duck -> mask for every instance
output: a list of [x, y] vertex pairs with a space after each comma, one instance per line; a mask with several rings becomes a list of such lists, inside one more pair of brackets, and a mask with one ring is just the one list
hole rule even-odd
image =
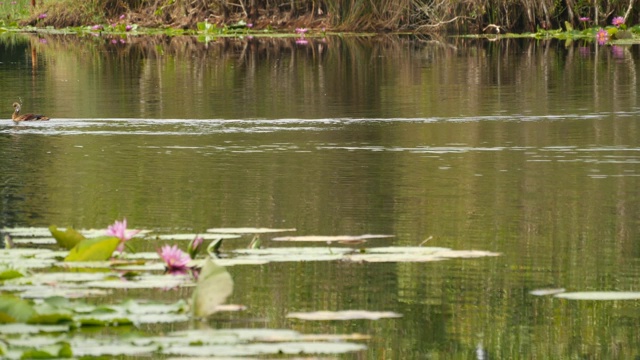
[[44, 121], [49, 120], [49, 117], [39, 114], [30, 114], [32, 113], [20, 115], [21, 105], [20, 103], [14, 102], [13, 105], [14, 111], [12, 115], [12, 119], [14, 122], [29, 121]]

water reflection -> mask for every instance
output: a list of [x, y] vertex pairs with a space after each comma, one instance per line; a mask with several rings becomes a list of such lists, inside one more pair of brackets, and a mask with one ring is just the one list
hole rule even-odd
[[[231, 301], [250, 308], [236, 320], [247, 326], [291, 327], [306, 332], [362, 332], [372, 335], [367, 358], [477, 357], [496, 358], [544, 358], [632, 356], [640, 343], [634, 324], [638, 303], [583, 303], [529, 295], [532, 289], [561, 287], [573, 290], [639, 290], [640, 144], [636, 82], [638, 48], [546, 41], [495, 41], [450, 39], [441, 43], [408, 38], [308, 38], [308, 45], [295, 44], [295, 39], [216, 39], [207, 43], [185, 37], [127, 38], [122, 41], [99, 37], [35, 36], [4, 34], [0, 36], [0, 98], [7, 100], [7, 120], [0, 122], [1, 217], [4, 225], [71, 225], [97, 229], [125, 216], [133, 226], [157, 229], [179, 228], [197, 232], [216, 226], [296, 227], [301, 235], [393, 233], [396, 244], [415, 245], [433, 235], [429, 245], [502, 252], [499, 258], [418, 264], [282, 264], [231, 268], [238, 291]], [[374, 322], [294, 323], [284, 317], [288, 311], [343, 310], [389, 310], [404, 314], [402, 319]], [[22, 96], [26, 107], [54, 115], [51, 122], [14, 125], [8, 118], [12, 101]], [[218, 328], [237, 324], [213, 322]]]
[[497, 42], [451, 39], [441, 42], [425, 42], [410, 38], [309, 38], [307, 45], [301, 46], [291, 39], [253, 37], [241, 39], [220, 38], [204, 43], [193, 37], [128, 37], [122, 42], [105, 37], [29, 36], [4, 33], [0, 38], [5, 59], [0, 71], [11, 87], [0, 89], [3, 98], [12, 99], [23, 97], [29, 108], [43, 109], [59, 118], [174, 118], [183, 119], [312, 118], [369, 117], [396, 118], [503, 115], [520, 114], [543, 115], [565, 113], [596, 113], [602, 111], [623, 111], [637, 107], [635, 49], [629, 46], [596, 46], [590, 43], [567, 44], [556, 41], [501, 40]]

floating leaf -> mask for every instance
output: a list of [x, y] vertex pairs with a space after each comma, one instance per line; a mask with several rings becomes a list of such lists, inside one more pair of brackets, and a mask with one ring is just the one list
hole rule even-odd
[[23, 273], [17, 270], [11, 269], [8, 269], [0, 271], [0, 280], [5, 281], [3, 280], [8, 280], [23, 277], [24, 275]]
[[531, 295], [537, 296], [541, 296], [554, 295], [562, 293], [566, 291], [564, 288], [557, 288], [555, 289], [539, 289], [531, 291], [530, 292]]
[[104, 261], [110, 258], [120, 242], [120, 239], [116, 237], [106, 236], [99, 237], [90, 239], [86, 239], [80, 242], [73, 248], [65, 259], [65, 261]]
[[487, 251], [471, 250], [453, 250], [444, 248], [426, 247], [384, 247], [378, 248], [367, 249], [365, 253], [352, 254], [345, 256], [345, 260], [357, 262], [421, 262], [438, 261], [456, 258], [473, 258], [498, 256], [501, 254]]
[[0, 334], [27, 334], [50, 333], [60, 333], [69, 331], [69, 325], [49, 325], [37, 324], [15, 323], [7, 324], [0, 325]]
[[271, 239], [274, 241], [283, 241], [306, 242], [325, 242], [329, 243], [333, 242], [350, 243], [360, 243], [365, 241], [369, 239], [378, 239], [394, 237], [394, 235], [386, 235], [366, 234], [364, 235], [353, 236], [349, 235], [327, 236], [306, 235], [308, 236], [296, 236], [278, 237]]
[[200, 273], [196, 287], [193, 294], [192, 309], [194, 317], [205, 317], [210, 315], [217, 311], [217, 307], [225, 301], [228, 296], [233, 292], [233, 281], [230, 275], [225, 268], [217, 265], [209, 258], [205, 263]]
[[28, 350], [23, 352], [22, 357], [24, 359], [46, 359], [67, 358], [71, 358], [73, 355], [70, 344], [66, 342], [60, 342], [58, 344], [40, 347], [38, 349], [34, 349]]
[[72, 228], [71, 227], [67, 228], [64, 232], [58, 229], [55, 225], [52, 225], [48, 228], [59, 246], [65, 249], [70, 250], [76, 246], [77, 244], [86, 239], [84, 236]]
[[223, 234], [227, 233], [236, 234], [251, 234], [266, 233], [283, 232], [287, 232], [296, 231], [295, 228], [282, 229], [262, 228], [258, 228], [245, 227], [241, 228], [217, 228], [207, 229], [206, 231], [210, 233], [219, 233]]
[[633, 300], [640, 299], [640, 292], [625, 292], [607, 291], [602, 292], [568, 292], [562, 293], [555, 295], [555, 297], [573, 300]]
[[35, 315], [36, 313], [30, 302], [21, 299], [12, 295], [0, 295], [0, 323], [25, 322]]
[[228, 239], [240, 238], [241, 236], [239, 235], [227, 233], [214, 234], [210, 234], [176, 234], [158, 235], [157, 238], [164, 240], [193, 240], [196, 236], [201, 237], [205, 240]]
[[377, 320], [384, 318], [395, 318], [402, 317], [402, 315], [394, 312], [382, 312], [359, 310], [347, 310], [343, 311], [326, 311], [288, 313], [287, 318], [294, 318], [302, 320], [352, 320], [356, 319]]

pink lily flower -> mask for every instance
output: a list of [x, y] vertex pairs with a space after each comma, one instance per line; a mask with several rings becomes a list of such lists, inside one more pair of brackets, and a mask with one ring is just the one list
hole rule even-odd
[[121, 241], [116, 250], [121, 253], [124, 251], [125, 246], [125, 242], [132, 238], [142, 230], [135, 230], [127, 231], [127, 222], [125, 217], [122, 222], [116, 220], [114, 224], [109, 226], [107, 230], [107, 235], [118, 237]]

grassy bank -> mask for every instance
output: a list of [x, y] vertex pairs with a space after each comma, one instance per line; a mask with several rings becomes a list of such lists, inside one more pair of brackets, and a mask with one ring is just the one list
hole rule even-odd
[[568, 0], [398, 0], [220, 0], [88, 0], [80, 2], [72, 0], [38, 0], [36, 8], [30, 8], [30, 0], [0, 0], [0, 14], [3, 19], [20, 19], [25, 23], [38, 26], [64, 27], [118, 22], [123, 14], [128, 22], [150, 27], [196, 28], [197, 23], [207, 19], [209, 23], [221, 25], [236, 23], [241, 20], [257, 28], [290, 29], [297, 27], [324, 28], [343, 31], [391, 31], [477, 33], [534, 32], [540, 29], [553, 29], [566, 28], [566, 22], [576, 28], [580, 26], [580, 18], [589, 17], [590, 26], [605, 26], [615, 16], [623, 16], [627, 23], [638, 23], [640, 16], [640, 7], [635, 0], [616, 1]]

